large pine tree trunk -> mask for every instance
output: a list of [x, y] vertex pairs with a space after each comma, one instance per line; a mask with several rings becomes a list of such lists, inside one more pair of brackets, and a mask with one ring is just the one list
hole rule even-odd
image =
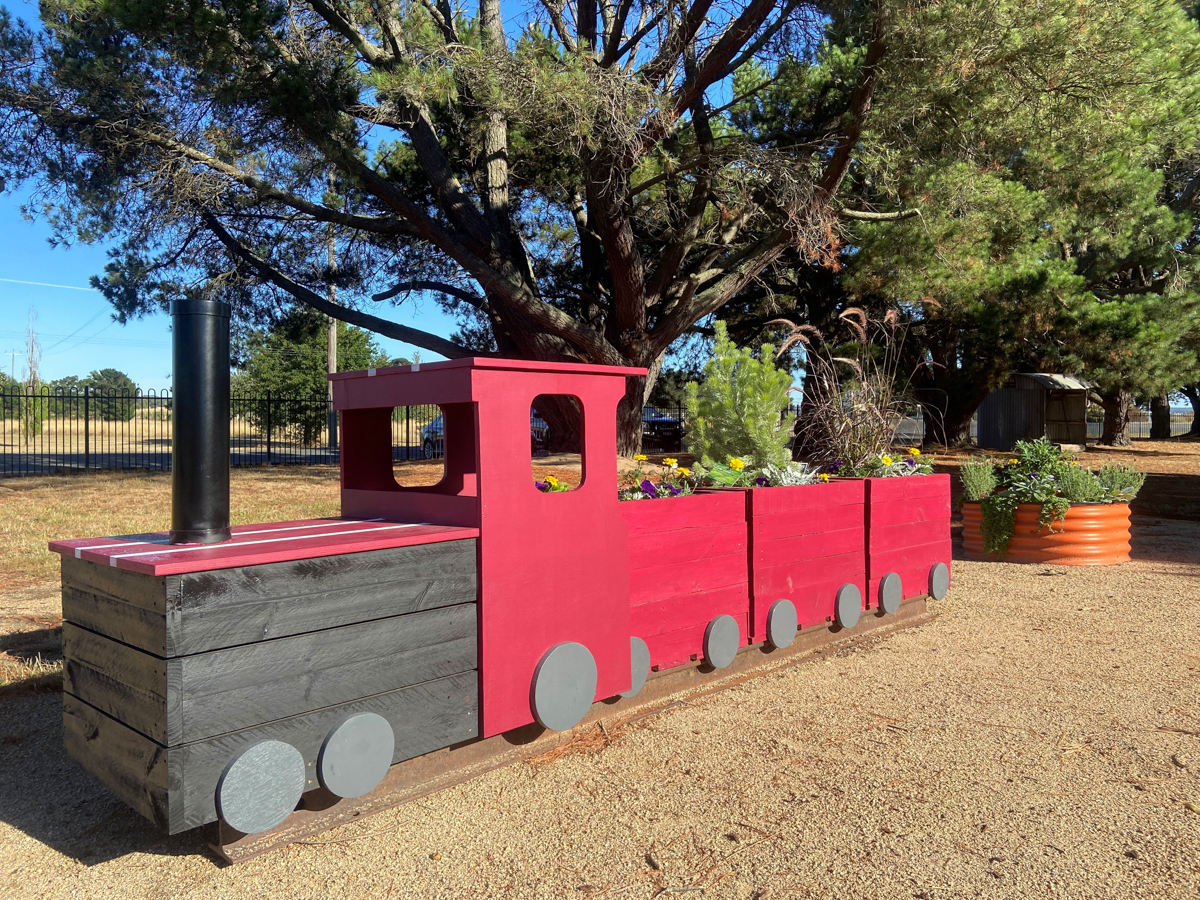
[[1193, 417], [1192, 424], [1187, 436], [1192, 437], [1200, 437], [1200, 383], [1183, 386], [1182, 391], [1189, 401], [1191, 405], [1193, 413]]
[[1104, 427], [1099, 443], [1106, 446], [1129, 446], [1131, 442], [1129, 431], [1130, 420], [1133, 407], [1132, 394], [1126, 390], [1120, 389], [1100, 394], [1101, 405], [1104, 411]]
[[1154, 440], [1163, 440], [1171, 438], [1171, 413], [1169, 396], [1165, 394], [1151, 398], [1150, 409], [1151, 423], [1150, 438]]

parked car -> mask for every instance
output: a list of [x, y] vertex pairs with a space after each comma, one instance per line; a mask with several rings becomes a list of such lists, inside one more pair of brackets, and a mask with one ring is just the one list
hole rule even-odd
[[643, 406], [643, 418], [642, 435], [644, 449], [662, 452], [680, 452], [682, 448], [682, 424], [680, 420], [661, 412], [652, 406]]
[[[439, 414], [421, 430], [422, 453], [425, 459], [441, 458], [444, 453], [444, 428], [443, 417]], [[549, 428], [547, 423], [538, 416], [536, 409], [531, 409], [530, 416], [531, 456], [547, 456], [549, 443]]]

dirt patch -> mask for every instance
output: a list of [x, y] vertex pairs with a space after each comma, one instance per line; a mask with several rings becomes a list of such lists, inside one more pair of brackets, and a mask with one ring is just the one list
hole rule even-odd
[[1193, 699], [1200, 690], [1200, 524], [1148, 518], [1137, 523], [1134, 563], [1105, 569], [1069, 569], [955, 561], [950, 596], [933, 606], [937, 618], [856, 649], [816, 654], [807, 662], [690, 701], [619, 733], [584, 732], [568, 751], [508, 768], [234, 868], [217, 867], [205, 849], [209, 829], [166, 838], [100, 788], [63, 756], [59, 699], [32, 695], [0, 704], [0, 869], [22, 897], [171, 898], [483, 897], [748, 898], [900, 898], [1193, 897], [1200, 858], [1200, 716]]

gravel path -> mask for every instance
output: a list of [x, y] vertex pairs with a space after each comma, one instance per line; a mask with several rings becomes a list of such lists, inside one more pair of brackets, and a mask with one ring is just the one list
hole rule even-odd
[[1200, 524], [1143, 519], [1135, 563], [1108, 569], [1064, 569], [956, 562], [954, 587], [933, 621], [852, 650], [823, 655], [616, 730], [602, 751], [509, 767], [416, 803], [232, 868], [221, 868], [203, 851], [207, 830], [166, 839], [88, 780], [62, 755], [58, 695], [27, 697], [0, 704], [0, 897], [106, 898], [693, 897], [731, 898], [1196, 897], [1200, 885]]

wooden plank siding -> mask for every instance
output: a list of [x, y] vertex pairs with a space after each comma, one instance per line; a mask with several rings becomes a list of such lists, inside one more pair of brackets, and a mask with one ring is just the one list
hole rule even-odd
[[867, 603], [869, 608], [879, 607], [879, 585], [885, 575], [893, 571], [901, 577], [903, 600], [908, 601], [928, 596], [930, 569], [938, 562], [950, 565], [952, 554], [950, 527], [950, 476], [942, 474], [899, 478], [867, 479], [868, 511], [867, 544], [869, 565]]
[[222, 770], [237, 753], [264, 738], [286, 741], [299, 749], [311, 766], [328, 731], [352, 712], [374, 711], [391, 721], [396, 739], [396, 762], [479, 735], [479, 698], [476, 539], [468, 539], [179, 575], [153, 576], [66, 556], [62, 560], [64, 612], [64, 718], [69, 754], [133, 808], [173, 833], [216, 820], [214, 788]]
[[732, 615], [737, 621], [745, 645], [748, 621], [748, 538], [744, 496], [739, 492], [716, 492], [671, 499], [629, 501], [620, 505], [629, 528], [631, 633], [645, 640], [649, 648], [652, 668], [662, 669], [686, 663], [703, 652], [703, 636], [708, 623], [719, 614]]
[[170, 658], [476, 600], [476, 540], [463, 540], [248, 567], [158, 577], [108, 567], [67, 556], [61, 560], [64, 619], [156, 655]]
[[306, 791], [320, 786], [315, 774], [316, 759], [327, 732], [348, 716], [360, 712], [375, 712], [389, 721], [397, 738], [393, 763], [478, 737], [478, 674], [467, 672], [192, 743], [167, 748], [69, 693], [64, 695], [64, 726], [68, 755], [136, 811], [173, 834], [216, 821], [215, 789], [223, 769], [235, 755], [264, 739], [282, 740], [297, 748], [305, 759], [309, 776]]
[[750, 641], [765, 641], [767, 615], [774, 602], [785, 598], [795, 605], [800, 628], [820, 626], [834, 618], [837, 591], [845, 584], [853, 584], [866, 593], [865, 488], [862, 480], [846, 479], [823, 484], [749, 489], [751, 581]]

